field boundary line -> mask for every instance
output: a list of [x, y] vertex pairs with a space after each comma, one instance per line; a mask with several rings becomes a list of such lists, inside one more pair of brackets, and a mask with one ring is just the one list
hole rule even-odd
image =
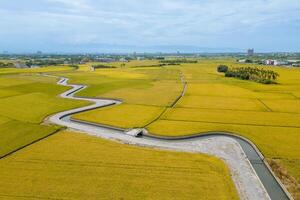
[[185, 95], [187, 88], [187, 82], [184, 77], [183, 73], [180, 70], [180, 80], [183, 85], [183, 88], [180, 94], [173, 102], [170, 106], [166, 106], [162, 112], [163, 113], [161, 113], [153, 120], [148, 123], [141, 128], [146, 128], [146, 127], [160, 119], [166, 112], [169, 108], [174, 108], [180, 99]]
[[266, 106], [268, 105], [264, 103], [263, 100], [259, 99], [257, 99], [269, 112], [273, 112], [273, 110], [268, 106]]
[[36, 143], [49, 137], [65, 129], [66, 128], [60, 128], [47, 135], [42, 137], [27, 144], [17, 148], [18, 149], [15, 149], [7, 153], [2, 156], [0, 156], [0, 160], [5, 158], [23, 149]]

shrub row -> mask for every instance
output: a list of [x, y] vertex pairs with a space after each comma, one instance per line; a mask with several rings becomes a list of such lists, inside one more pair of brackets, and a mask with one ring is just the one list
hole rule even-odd
[[93, 65], [92, 67], [95, 69], [108, 68], [118, 68], [114, 66], [100, 65]]
[[14, 67], [14, 64], [12, 63], [8, 63], [0, 62], [0, 68], [13, 67]]

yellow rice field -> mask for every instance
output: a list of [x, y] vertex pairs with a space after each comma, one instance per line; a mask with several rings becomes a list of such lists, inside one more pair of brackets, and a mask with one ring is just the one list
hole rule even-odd
[[195, 199], [212, 200], [216, 199], [227, 200], [238, 199], [237, 193], [230, 177], [228, 169], [221, 160], [205, 155], [163, 151], [140, 148], [103, 140], [77, 133], [61, 132], [18, 152], [10, 157], [0, 160], [0, 199], [24, 199], [28, 198], [47, 199], [158, 199]]
[[[290, 191], [293, 191], [294, 196], [298, 196], [300, 191], [299, 182], [300, 184], [299, 168], [295, 166], [300, 158], [299, 152], [300, 140], [297, 140], [300, 130], [300, 115], [299, 111], [300, 103], [300, 69], [294, 68], [270, 67], [280, 74], [277, 84], [265, 85], [253, 82], [240, 80], [232, 78], [225, 78], [224, 75], [216, 72], [216, 67], [220, 64], [226, 64], [230, 66], [255, 66], [236, 63], [231, 60], [201, 60], [196, 64], [184, 64], [173, 70], [180, 70], [184, 75], [187, 82], [187, 90], [183, 98], [176, 104], [175, 108], [168, 108], [166, 113], [163, 114], [159, 120], [152, 123], [147, 128], [152, 134], [172, 136], [187, 135], [211, 131], [228, 131], [248, 138], [256, 144], [267, 158], [277, 160], [280, 164], [290, 175], [296, 179], [298, 183], [294, 184], [287, 184]], [[139, 89], [133, 89], [135, 86], [125, 87], [108, 91], [103, 93], [99, 93], [99, 97], [119, 98], [127, 100], [131, 103], [140, 103], [150, 105], [165, 96], [171, 96], [169, 92], [160, 92], [159, 87], [153, 87], [153, 91], [149, 85], [140, 89], [141, 93], [145, 96], [145, 101], [140, 101]], [[84, 114], [87, 120], [96, 120], [99, 124], [103, 122], [116, 125], [114, 121], [120, 113], [113, 113], [105, 115], [113, 120], [107, 121], [98, 117], [102, 115], [100, 109], [95, 116], [87, 118], [88, 114]], [[169, 90], [174, 92], [174, 96], [180, 96], [180, 86], [177, 90], [172, 90], [170, 85]], [[134, 127], [137, 127], [134, 122], [130, 123], [130, 117], [126, 123]], [[155, 88], [158, 92], [156, 96], [151, 96]], [[145, 109], [140, 111], [146, 115], [149, 112]], [[161, 88], [164, 84], [157, 83]], [[126, 94], [132, 97], [126, 99]], [[166, 104], [159, 104], [165, 107]], [[256, 66], [266, 68], [266, 66]], [[137, 93], [136, 97], [132, 94]], [[180, 84], [179, 80], [175, 81]]]
[[163, 107], [153, 106], [138, 105], [128, 104], [122, 104], [120, 105], [98, 109], [88, 112], [86, 112], [74, 115], [73, 118], [85, 121], [93, 122], [113, 126], [121, 128], [127, 128], [142, 127], [149, 123], [153, 120], [163, 111]]

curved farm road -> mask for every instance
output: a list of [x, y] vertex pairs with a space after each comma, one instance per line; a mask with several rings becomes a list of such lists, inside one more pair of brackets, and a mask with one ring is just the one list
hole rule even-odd
[[59, 95], [63, 98], [79, 100], [85, 100], [95, 103], [92, 105], [83, 107], [62, 112], [49, 117], [47, 120], [52, 123], [67, 127], [91, 135], [107, 139], [116, 140], [128, 144], [180, 151], [206, 153], [217, 157], [225, 161], [229, 167], [233, 179], [241, 199], [254, 200], [283, 199], [292, 199], [281, 185], [275, 178], [264, 162], [263, 157], [257, 149], [244, 140], [235, 136], [230, 135], [226, 133], [213, 133], [203, 136], [197, 135], [188, 137], [170, 138], [153, 136], [148, 134], [141, 137], [135, 137], [125, 133], [123, 130], [112, 127], [106, 127], [99, 124], [95, 124], [86, 122], [72, 120], [71, 115], [81, 112], [98, 108], [123, 103], [116, 100], [98, 99], [74, 97], [75, 93], [86, 88], [86, 85], [74, 85], [68, 84], [68, 78], [61, 78], [57, 84], [65, 86], [70, 86], [73, 88]]

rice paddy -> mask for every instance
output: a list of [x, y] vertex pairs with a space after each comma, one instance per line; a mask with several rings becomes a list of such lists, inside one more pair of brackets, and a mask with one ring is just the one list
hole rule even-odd
[[[104, 73], [86, 71], [83, 77], [77, 73], [83, 70], [74, 71], [52, 68], [30, 73], [26, 70], [8, 70], [0, 76], [0, 157], [6, 156], [0, 160], [0, 199], [24, 199], [28, 198], [65, 199], [97, 199], [105, 197], [107, 199], [125, 199], [132, 198], [155, 199], [159, 198], [168, 199], [189, 199], [193, 198], [204, 199], [239, 199], [227, 167], [222, 161], [211, 156], [160, 151], [134, 147], [107, 141], [77, 133], [64, 132], [56, 133], [62, 128], [56, 126], [43, 124], [45, 117], [61, 111], [83, 106], [88, 102], [73, 101], [61, 98], [57, 96], [68, 88], [56, 85], [57, 79], [41, 76], [36, 73], [43, 72], [75, 77], [73, 81], [86, 81], [91, 86], [89, 92], [80, 94], [93, 96], [122, 94], [118, 98], [126, 99], [129, 103], [81, 114], [82, 120], [93, 118], [105, 122], [122, 127], [141, 126], [151, 121], [161, 113], [165, 106], [169, 105], [177, 95], [181, 87], [177, 71], [173, 72], [163, 69], [152, 69], [148, 73], [139, 69], [125, 71], [118, 77], [118, 71]], [[125, 88], [132, 89], [129, 96], [123, 92]], [[140, 97], [134, 95], [137, 91], [141, 92]], [[163, 80], [159, 75], [165, 72]], [[162, 96], [169, 91], [170, 95]], [[217, 188], [218, 192], [212, 192]], [[155, 91], [160, 88], [160, 92]], [[148, 114], [144, 114], [145, 110]]]
[[216, 158], [205, 155], [162, 151], [135, 147], [108, 141], [78, 133], [61, 132], [14, 154], [0, 161], [0, 198], [7, 199], [31, 198], [46, 199], [200, 199], [207, 200], [212, 199], [231, 200], [238, 199], [237, 193], [230, 177], [228, 169], [224, 163]]
[[[101, 109], [101, 108], [90, 112], [82, 113], [75, 115], [74, 118], [81, 120], [94, 122], [117, 127], [124, 128], [142, 127], [153, 120], [162, 113], [164, 109], [173, 103], [181, 92], [183, 87], [181, 81], [178, 67], [171, 67], [165, 68], [161, 67], [157, 68], [148, 67], [139, 68], [105, 69], [97, 70], [94, 72], [86, 72], [85, 77], [76, 71], [63, 75], [69, 77], [72, 83], [80, 83], [86, 84], [90, 87], [85, 90], [81, 91], [76, 95], [84, 96], [121, 99], [125, 104], [118, 106]], [[146, 61], [144, 65], [148, 65]]]
[[[141, 61], [129, 63], [121, 68], [119, 63], [111, 64], [119, 68], [90, 70], [91, 63], [80, 66], [78, 70], [54, 69], [42, 69], [53, 74], [70, 78], [71, 83], [85, 84], [89, 86], [86, 90], [80, 91], [77, 95], [82, 96], [121, 99], [124, 103], [116, 106], [93, 110], [75, 115], [76, 119], [124, 128], [146, 127], [152, 134], [170, 136], [178, 136], [195, 134], [214, 131], [225, 131], [246, 137], [256, 144], [261, 151], [270, 162], [277, 161], [280, 171], [275, 171], [293, 194], [296, 199], [300, 198], [300, 170], [299, 166], [300, 154], [300, 140], [297, 139], [300, 133], [300, 69], [272, 67], [273, 70], [280, 74], [277, 84], [267, 85], [225, 77], [216, 72], [216, 67], [220, 64], [239, 66], [246, 66], [230, 60], [218, 60], [201, 60], [195, 64], [183, 64], [179, 66], [153, 67], [146, 67], [153, 65], [153, 61]], [[55, 86], [55, 79], [33, 75], [39, 72], [36, 68], [34, 72], [17, 73], [16, 70], [5, 70], [0, 77], [0, 129], [8, 133], [16, 126], [20, 129], [28, 123], [28, 128], [21, 132], [16, 131], [16, 135], [11, 134], [1, 141], [5, 145], [18, 137], [22, 138], [6, 149], [1, 149], [0, 153], [4, 154], [32, 141], [57, 131], [60, 127], [45, 126], [40, 124], [46, 116], [64, 110], [85, 105], [87, 102], [77, 102], [58, 98], [57, 95], [67, 88]], [[187, 91], [174, 107], [170, 107], [181, 93], [183, 86], [179, 76], [182, 72], [187, 83]], [[282, 171], [286, 171], [287, 176], [281, 176]], [[91, 190], [91, 198], [96, 194]], [[71, 194], [73, 198], [81, 197]], [[19, 127], [13, 124], [19, 122]]]
[[74, 115], [74, 118], [85, 121], [98, 123], [100, 122], [104, 125], [109, 125], [121, 128], [129, 128], [138, 127], [136, 128], [142, 127], [146, 124], [150, 123], [152, 121], [163, 111], [163, 107], [153, 106], [138, 105], [130, 104], [122, 104], [116, 106], [108, 107], [87, 112]]
[[[296, 163], [300, 158], [299, 152], [300, 140], [297, 139], [300, 133], [300, 112], [299, 108], [300, 74], [300, 69], [296, 69], [275, 67], [269, 67], [280, 74], [278, 84], [266, 85], [248, 81], [239, 80], [232, 78], [225, 78], [223, 75], [216, 72], [216, 67], [220, 64], [224, 64], [238, 66], [245, 66], [245, 64], [240, 64], [230, 60], [201, 60], [196, 64], [184, 64], [178, 67], [167, 68], [183, 72], [187, 84], [187, 91], [174, 108], [169, 108], [170, 103], [152, 103], [162, 98], [160, 94], [152, 98], [153, 91], [158, 88], [148, 86], [141, 89], [133, 89], [130, 87], [124, 87], [121, 89], [113, 89], [109, 91], [101, 93], [98, 96], [123, 99], [125, 103], [153, 105], [164, 107], [167, 111], [157, 120], [145, 127], [153, 134], [171, 136], [187, 135], [205, 132], [216, 131], [227, 131], [246, 137], [255, 143], [267, 158], [281, 160], [280, 165], [293, 177], [299, 182], [299, 169], [290, 163]], [[105, 110], [94, 111], [92, 116], [89, 112], [77, 115], [76, 117], [83, 118], [87, 121], [91, 121], [118, 126], [117, 125], [116, 119], [120, 113], [105, 113]], [[139, 127], [143, 127], [141, 123], [132, 118], [126, 117], [126, 128]], [[178, 86], [174, 93], [168, 92], [164, 92], [162, 96], [167, 97], [171, 100], [180, 95], [180, 91], [183, 87]], [[294, 195], [298, 197], [300, 190], [297, 186], [287, 184], [289, 189]], [[144, 111], [139, 109], [138, 113], [143, 113], [149, 119], [155, 117], [146, 109]], [[141, 91], [145, 97], [141, 102], [138, 91]], [[103, 114], [112, 120], [108, 121], [103, 119]], [[129, 98], [132, 92], [138, 95]], [[164, 78], [162, 72], [160, 82]], [[177, 79], [176, 83], [181, 84]]]
[[[43, 125], [42, 122], [47, 116], [63, 110], [82, 106], [88, 104], [85, 102], [79, 102], [62, 99], [57, 96], [59, 94], [67, 89], [56, 85], [56, 79], [54, 78], [44, 77], [32, 72], [49, 72], [65, 70], [67, 69], [65, 67], [57, 68], [48, 67], [50, 68], [45, 68], [30, 70], [30, 74], [27, 69], [23, 70], [10, 69], [0, 69], [0, 110], [0, 157], [8, 154], [31, 143], [47, 136], [59, 130], [61, 128], [56, 126]], [[3, 70], [7, 73], [1, 73]]]

